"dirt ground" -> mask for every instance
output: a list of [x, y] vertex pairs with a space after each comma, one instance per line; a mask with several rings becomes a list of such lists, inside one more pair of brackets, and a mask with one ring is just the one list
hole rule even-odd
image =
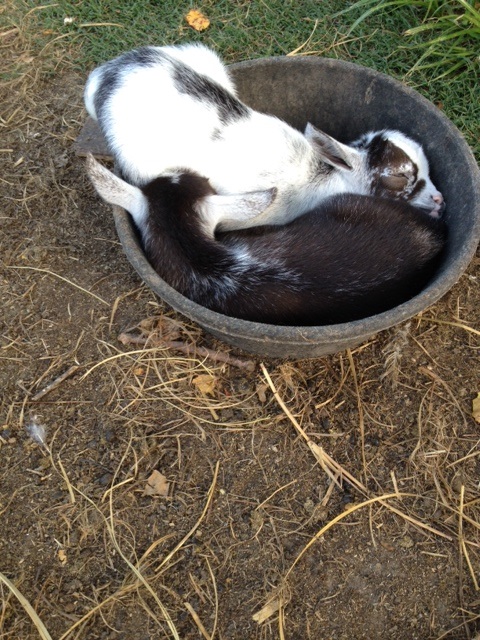
[[[1, 365], [0, 370], [0, 639], [42, 638], [41, 621], [53, 638], [154, 640], [163, 638], [236, 640], [451, 639], [478, 638], [480, 630], [480, 450], [480, 425], [472, 418], [472, 401], [479, 391], [479, 256], [457, 284], [436, 306], [404, 325], [380, 334], [356, 350], [309, 361], [263, 361], [287, 413], [275, 398], [258, 360], [230, 349], [167, 308], [143, 285], [127, 261], [116, 237], [110, 209], [98, 201], [71, 146], [83, 123], [82, 92], [84, 78], [64, 70], [40, 81], [31, 73], [5, 87], [1, 113], [2, 209], [0, 216]], [[351, 481], [324, 470], [295, 429], [289, 411], [317, 446], [352, 477]], [[246, 367], [163, 346], [166, 340], [237, 356]], [[6, 579], [10, 580], [33, 609], [17, 598]]]

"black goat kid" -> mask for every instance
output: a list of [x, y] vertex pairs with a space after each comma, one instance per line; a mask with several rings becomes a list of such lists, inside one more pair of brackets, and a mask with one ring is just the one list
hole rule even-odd
[[164, 280], [183, 295], [212, 310], [233, 317], [270, 324], [303, 326], [342, 323], [370, 316], [392, 308], [418, 294], [434, 273], [446, 236], [445, 223], [402, 201], [350, 194], [333, 196], [318, 207], [284, 226], [259, 227], [215, 235], [215, 221], [225, 215], [225, 208], [233, 210], [232, 216], [254, 217], [270, 204], [275, 195], [274, 190], [234, 196], [217, 196], [206, 179], [188, 172], [157, 178], [141, 188], [126, 183], [90, 157], [87, 170], [99, 194], [108, 202], [121, 206], [130, 212], [141, 232], [146, 255], [153, 267]]

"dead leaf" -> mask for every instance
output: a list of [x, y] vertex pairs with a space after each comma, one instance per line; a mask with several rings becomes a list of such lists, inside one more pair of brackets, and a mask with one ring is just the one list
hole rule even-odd
[[57, 553], [57, 557], [61, 564], [64, 565], [66, 564], [67, 560], [67, 555], [65, 550], [63, 549], [59, 549]]
[[192, 382], [203, 395], [209, 395], [214, 396], [214, 390], [217, 380], [215, 377], [208, 374], [201, 374], [193, 378]]
[[203, 14], [197, 10], [192, 10], [184, 17], [189, 25], [190, 26], [197, 31], [203, 31], [208, 28], [210, 24], [210, 20]]
[[406, 535], [398, 541], [398, 546], [402, 548], [408, 549], [414, 546], [414, 542], [412, 538], [410, 536]]
[[265, 403], [267, 399], [265, 391], [268, 389], [268, 385], [260, 383], [256, 385], [256, 391], [258, 398], [261, 403]]
[[480, 423], [480, 393], [478, 393], [476, 398], [473, 399], [472, 406], [472, 414], [475, 420], [479, 423]]
[[148, 479], [144, 491], [143, 495], [150, 496], [158, 496], [167, 497], [169, 492], [170, 483], [163, 474], [156, 470], [154, 470]]

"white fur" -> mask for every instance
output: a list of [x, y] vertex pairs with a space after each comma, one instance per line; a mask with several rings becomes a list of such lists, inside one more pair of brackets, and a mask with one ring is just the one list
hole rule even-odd
[[[215, 52], [201, 44], [191, 43], [190, 44], [171, 46], [157, 47], [150, 47], [154, 50], [163, 52], [184, 63], [202, 75], [206, 76], [226, 89], [234, 95], [236, 95], [236, 89], [226, 67]], [[103, 78], [104, 65], [93, 70], [90, 74], [85, 88], [84, 97], [85, 104], [87, 111], [92, 118], [97, 119], [97, 115], [93, 102], [100, 83]], [[133, 67], [125, 67], [125, 75], [133, 71]]]
[[107, 202], [121, 207], [128, 211], [132, 216], [135, 222], [140, 229], [144, 228], [146, 224], [149, 211], [147, 199], [139, 188], [129, 184], [119, 178], [102, 165], [95, 160], [92, 154], [87, 154], [87, 170], [92, 181], [99, 195]]
[[276, 189], [269, 189], [269, 190], [230, 195], [211, 195], [207, 196], [197, 204], [197, 211], [202, 219], [204, 230], [210, 237], [214, 236], [215, 231], [219, 226], [235, 228], [240, 223], [246, 226], [251, 226], [251, 221], [257, 219], [271, 204], [275, 197]]

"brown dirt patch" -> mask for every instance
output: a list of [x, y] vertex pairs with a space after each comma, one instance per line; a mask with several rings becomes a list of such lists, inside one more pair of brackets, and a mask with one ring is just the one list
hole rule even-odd
[[[366, 488], [365, 494], [344, 480], [335, 484], [319, 464], [273, 396], [256, 360], [245, 354], [233, 354], [255, 364], [253, 371], [155, 346], [164, 338], [228, 353], [229, 349], [166, 308], [138, 279], [124, 257], [115, 234], [110, 210], [97, 199], [71, 146], [84, 120], [81, 99], [84, 78], [64, 70], [45, 80], [26, 72], [5, 88], [2, 112], [2, 210], [0, 221], [1, 366], [0, 371], [0, 570], [31, 604], [53, 638], [216, 638], [220, 640], [352, 638], [429, 639], [475, 638], [480, 626], [480, 599], [474, 585], [480, 574], [479, 426], [471, 416], [472, 400], [480, 389], [478, 351], [479, 304], [480, 259], [476, 258], [457, 286], [432, 309], [406, 325], [381, 334], [352, 353], [359, 393], [347, 353], [304, 362], [264, 362], [279, 395], [309, 437]], [[37, 638], [39, 631], [10, 589], [0, 582], [0, 638]], [[170, 482], [168, 496], [145, 496], [146, 481], [156, 469]], [[79, 368], [38, 400], [33, 397], [74, 365]], [[260, 625], [251, 617], [272, 599], [274, 612]], [[147, 337], [146, 345], [120, 343], [119, 334]], [[44, 444], [33, 439], [44, 437], [31, 427], [45, 427]], [[363, 505], [367, 498], [399, 494]]]

